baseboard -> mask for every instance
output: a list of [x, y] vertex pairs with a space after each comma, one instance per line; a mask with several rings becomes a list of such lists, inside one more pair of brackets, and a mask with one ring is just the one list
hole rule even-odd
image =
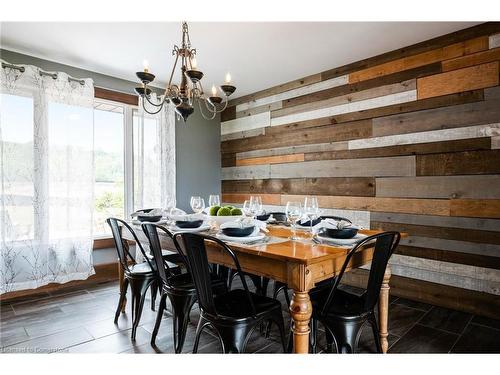
[[0, 302], [12, 302], [16, 300], [39, 296], [49, 295], [50, 293], [82, 288], [101, 283], [118, 280], [118, 263], [107, 263], [109, 264], [96, 265], [94, 266], [95, 274], [84, 280], [71, 281], [63, 284], [53, 283], [34, 289], [21, 290], [5, 293], [0, 296]]
[[[456, 310], [497, 319], [500, 319], [500, 296], [492, 294], [460, 288], [394, 275], [390, 278], [390, 294], [396, 296]], [[356, 269], [345, 274], [343, 280], [346, 284], [359, 287], [365, 287], [368, 279], [368, 270], [360, 269]]]

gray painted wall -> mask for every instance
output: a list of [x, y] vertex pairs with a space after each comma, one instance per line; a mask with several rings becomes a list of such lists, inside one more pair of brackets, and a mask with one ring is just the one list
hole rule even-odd
[[[190, 210], [189, 203], [190, 196], [195, 195], [204, 196], [208, 205], [208, 195], [213, 194], [220, 194], [221, 184], [220, 141], [220, 117], [210, 121], [204, 119], [196, 108], [195, 113], [190, 116], [186, 124], [182, 121], [176, 121], [176, 150], [177, 188], [177, 204], [181, 209]], [[37, 66], [44, 70], [51, 71], [62, 71], [76, 78], [93, 78], [95, 86], [108, 89], [132, 94], [137, 83], [77, 68], [6, 50], [0, 48], [0, 57], [10, 63], [17, 64], [28, 64]]]

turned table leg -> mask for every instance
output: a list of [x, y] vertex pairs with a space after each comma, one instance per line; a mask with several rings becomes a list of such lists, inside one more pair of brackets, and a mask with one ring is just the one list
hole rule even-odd
[[388, 333], [388, 324], [389, 302], [389, 296], [390, 288], [389, 284], [391, 273], [390, 266], [388, 265], [385, 272], [379, 298], [379, 332], [382, 349], [383, 353], [387, 353], [388, 347], [388, 339], [387, 341]]
[[293, 334], [293, 347], [294, 353], [309, 353], [309, 337], [310, 329], [309, 324], [312, 313], [312, 306], [310, 300], [308, 291], [294, 291], [290, 307], [291, 316], [293, 321], [293, 326], [292, 330]]

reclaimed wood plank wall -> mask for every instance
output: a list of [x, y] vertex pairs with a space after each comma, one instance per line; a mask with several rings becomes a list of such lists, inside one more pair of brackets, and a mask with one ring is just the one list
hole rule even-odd
[[322, 208], [364, 220], [371, 228], [409, 232], [410, 238], [404, 239], [391, 262], [394, 275], [490, 295], [498, 302], [500, 290], [500, 24], [493, 21], [348, 65], [309, 76], [233, 100], [221, 117], [222, 200], [227, 203], [241, 204], [249, 195], [261, 194], [265, 204], [281, 207], [289, 200], [303, 199], [307, 195], [317, 195]]

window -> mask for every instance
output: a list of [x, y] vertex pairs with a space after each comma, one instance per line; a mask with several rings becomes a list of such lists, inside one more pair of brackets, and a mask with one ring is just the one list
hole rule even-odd
[[94, 161], [95, 173], [94, 200], [95, 204], [94, 209], [94, 237], [110, 236], [110, 229], [106, 222], [107, 217], [125, 218], [125, 192], [124, 188], [125, 176], [125, 144], [124, 140], [125, 120], [125, 113], [123, 105], [106, 102], [96, 101], [94, 108]]

